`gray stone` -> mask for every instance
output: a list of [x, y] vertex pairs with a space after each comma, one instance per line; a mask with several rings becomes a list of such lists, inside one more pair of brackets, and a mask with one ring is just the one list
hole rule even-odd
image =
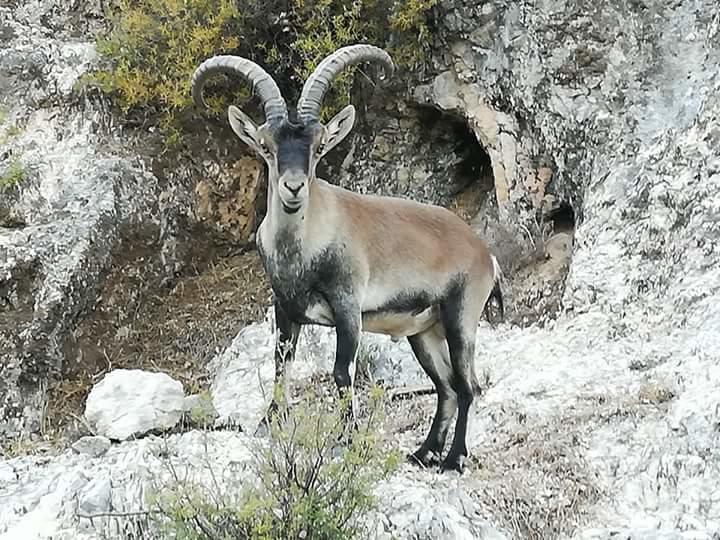
[[[264, 321], [251, 324], [241, 330], [229, 347], [211, 361], [208, 367], [213, 377], [210, 391], [213, 405], [218, 414], [215, 425], [234, 425], [253, 432], [264, 415], [271, 400], [274, 380], [274, 316], [271, 308], [267, 313]], [[400, 386], [418, 384], [428, 384], [429, 380], [420, 367], [406, 340], [395, 342], [388, 337], [376, 334], [364, 333], [361, 340], [361, 350], [358, 360], [358, 369], [369, 369], [369, 375], [377, 382], [387, 386]], [[285, 373], [290, 384], [298, 384], [319, 373], [331, 374], [335, 356], [335, 329], [317, 326], [302, 326], [294, 362], [286, 364]]]
[[213, 406], [218, 414], [216, 425], [232, 425], [241, 427], [245, 431], [253, 432], [262, 418], [272, 397], [272, 383], [274, 375], [274, 363], [273, 358], [274, 342], [270, 324], [266, 317], [265, 322], [252, 324], [242, 329], [227, 349], [212, 360], [208, 367], [213, 376], [210, 392]]
[[78, 512], [84, 516], [92, 516], [96, 514], [109, 512], [111, 509], [111, 492], [112, 488], [110, 478], [104, 475], [91, 480], [80, 493], [78, 499]]
[[[51, 460], [29, 457], [11, 460], [15, 473], [8, 483], [0, 486], [0, 534], [9, 539], [33, 537], [44, 538], [85, 538], [89, 539], [116, 538], [131, 531], [143, 530], [143, 537], [159, 532], [147, 528], [147, 523], [132, 515], [149, 509], [148, 496], [179, 483], [193, 487], [194, 494], [212, 494], [231, 504], [244, 485], [251, 480], [253, 455], [261, 441], [240, 433], [222, 431], [194, 432], [129, 441], [113, 446], [103, 458], [88, 462], [86, 457], [69, 450], [61, 453]], [[457, 489], [449, 479], [427, 477], [405, 465], [397, 475], [377, 485], [374, 491], [379, 499], [378, 511], [366, 516], [372, 526], [370, 538], [428, 539], [437, 538], [475, 538], [498, 540], [508, 537], [481, 515], [481, 508], [475, 503], [458, 503], [450, 494]]]
[[148, 495], [155, 492], [158, 487], [173, 484], [170, 463], [177, 474], [189, 482], [230, 494], [239, 490], [248, 479], [245, 471], [252, 456], [251, 440], [239, 433], [205, 433], [197, 432], [171, 435], [165, 439], [150, 437], [114, 445], [102, 458], [89, 461], [86, 456], [68, 449], [51, 460], [41, 457], [24, 457], [0, 463], [0, 472], [5, 466], [13, 468], [13, 475], [0, 485], [0, 537], [7, 539], [33, 538], [70, 540], [74, 538], [98, 540], [102, 538], [118, 538], [132, 531], [144, 538], [148, 538], [146, 529], [142, 533], [143, 522], [138, 523], [131, 517], [96, 516], [100, 513], [132, 513], [148, 509]]
[[71, 447], [75, 452], [93, 457], [99, 457], [105, 454], [109, 449], [111, 445], [111, 441], [107, 437], [101, 436], [84, 436], [73, 443]]
[[186, 420], [192, 424], [199, 427], [203, 427], [214, 424], [218, 414], [213, 405], [211, 396], [207, 393], [197, 394], [187, 396], [184, 400], [183, 408]]
[[457, 490], [450, 487], [444, 479], [434, 480], [426, 479], [421, 480], [415, 475], [409, 474], [396, 477], [380, 484], [376, 491], [383, 501], [382, 516], [388, 523], [386, 531], [396, 537], [404, 538], [431, 539], [440, 538], [449, 540], [457, 538], [468, 539], [505, 540], [509, 538], [500, 530], [478, 515], [479, 508], [474, 502], [458, 504]]
[[174, 427], [179, 421], [184, 411], [184, 393], [182, 384], [163, 373], [155, 373], [138, 370], [117, 369], [110, 372], [98, 383], [94, 385], [87, 398], [84, 416], [97, 433], [110, 439], [123, 440], [146, 433], [152, 430], [162, 430]]
[[[210, 391], [214, 408], [218, 414], [216, 425], [233, 425], [242, 427], [246, 431], [253, 432], [265, 413], [272, 397], [274, 376], [274, 314], [271, 308], [267, 313], [264, 321], [251, 324], [241, 330], [228, 348], [210, 362], [209, 369], [214, 376]], [[334, 355], [331, 344], [331, 330], [317, 327], [305, 327], [301, 333], [296, 354], [296, 360], [287, 366], [285, 373], [289, 382], [306, 379], [313, 374], [322, 371], [331, 372]]]
[[358, 361], [359, 364], [366, 363], [372, 380], [387, 387], [396, 387], [431, 384], [430, 380], [424, 372], [414, 355], [407, 340], [403, 338], [396, 342], [388, 336], [376, 334], [364, 333], [361, 340], [361, 357]]

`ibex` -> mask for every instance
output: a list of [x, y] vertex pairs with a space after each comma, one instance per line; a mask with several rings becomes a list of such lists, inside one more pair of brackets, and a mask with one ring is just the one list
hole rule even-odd
[[[326, 57], [305, 82], [292, 119], [276, 82], [262, 67], [247, 58], [225, 55], [207, 58], [194, 72], [191, 82], [193, 101], [200, 107], [207, 107], [201, 92], [208, 78], [220, 72], [239, 75], [249, 82], [264, 106], [265, 122], [259, 126], [235, 105], [228, 108], [229, 123], [236, 135], [266, 161], [268, 172], [267, 212], [256, 234], [256, 245], [273, 292], [276, 327], [275, 378], [276, 390], [282, 387], [285, 362], [292, 361], [301, 325], [314, 324], [336, 328], [336, 349], [333, 376], [341, 397], [353, 392], [355, 361], [362, 330], [407, 339], [418, 361], [437, 389], [437, 409], [425, 442], [408, 458], [425, 466], [441, 464], [441, 470], [464, 470], [468, 413], [474, 397], [480, 390], [474, 367], [475, 334], [483, 311], [492, 296], [498, 299], [502, 311], [499, 267], [487, 245], [463, 220], [445, 208], [394, 197], [357, 194], [316, 177], [317, 162], [344, 139], [352, 129], [355, 118], [354, 105], [348, 105], [324, 125], [319, 119], [321, 103], [331, 81], [344, 68], [367, 60], [380, 63], [387, 77], [395, 71], [393, 63], [386, 51], [371, 45], [359, 44], [341, 48]], [[452, 445], [445, 459], [440, 463], [451, 419], [458, 412]]]

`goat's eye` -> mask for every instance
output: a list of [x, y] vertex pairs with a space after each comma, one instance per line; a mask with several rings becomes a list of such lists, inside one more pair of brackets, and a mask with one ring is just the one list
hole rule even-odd
[[264, 143], [266, 142], [262, 142], [261, 141], [260, 146], [264, 153], [269, 153], [269, 151], [268, 146]]

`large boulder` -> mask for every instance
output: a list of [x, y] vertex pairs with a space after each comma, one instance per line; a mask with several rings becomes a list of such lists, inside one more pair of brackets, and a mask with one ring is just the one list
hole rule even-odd
[[[253, 432], [264, 415], [272, 397], [275, 370], [274, 361], [275, 334], [273, 309], [269, 309], [263, 321], [251, 324], [241, 330], [232, 343], [208, 365], [213, 378], [210, 390], [214, 407], [219, 415], [215, 421], [217, 425], [234, 425]], [[374, 381], [387, 387], [398, 387], [431, 384], [415, 358], [406, 340], [394, 341], [387, 336], [365, 333], [361, 339], [361, 347], [357, 362], [358, 376], [368, 376]], [[290, 384], [303, 384], [315, 374], [332, 375], [335, 355], [335, 329], [317, 326], [302, 326], [294, 362], [286, 364], [285, 373]]]
[[84, 416], [96, 433], [113, 440], [123, 440], [155, 430], [164, 430], [172, 428], [179, 422], [185, 410], [185, 396], [182, 383], [163, 373], [155, 373], [134, 369], [117, 369], [110, 372], [92, 388], [87, 398]]

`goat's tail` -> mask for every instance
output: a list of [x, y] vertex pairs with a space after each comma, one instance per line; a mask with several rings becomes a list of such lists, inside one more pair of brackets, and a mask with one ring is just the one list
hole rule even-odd
[[494, 285], [484, 307], [484, 312], [488, 322], [492, 322], [490, 316], [489, 308], [491, 301], [495, 300], [500, 314], [500, 321], [504, 320], [504, 304], [501, 283], [503, 279], [503, 275], [498, 262], [495, 256], [491, 255], [493, 267], [493, 275]]

